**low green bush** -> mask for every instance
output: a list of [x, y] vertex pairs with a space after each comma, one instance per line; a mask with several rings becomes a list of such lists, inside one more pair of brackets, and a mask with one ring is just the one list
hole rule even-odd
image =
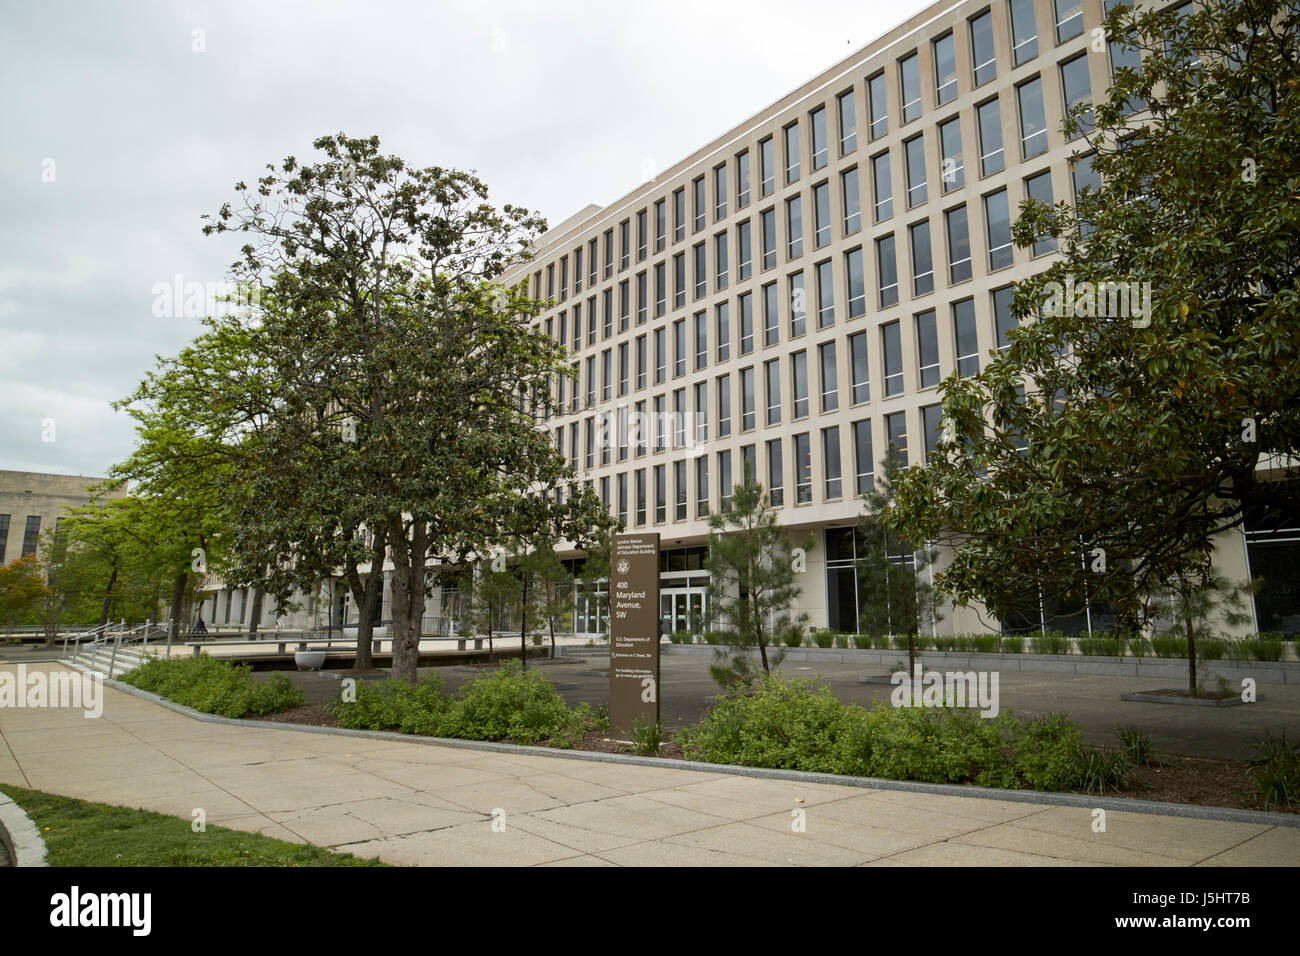
[[974, 636], [975, 650], [980, 653], [996, 653], [999, 648], [999, 636], [994, 634], [980, 634]]
[[688, 644], [693, 642], [693, 638], [690, 632], [682, 630], [670, 632], [669, 636], [670, 642], [674, 644]]
[[1025, 645], [1025, 639], [1023, 635], [1019, 634], [1004, 634], [1000, 636], [999, 645], [1003, 653], [1007, 653], [1018, 654], [1023, 653]]
[[196, 657], [151, 660], [120, 676], [123, 682], [200, 711], [232, 718], [254, 717], [283, 711], [304, 704], [303, 692], [282, 674], [274, 673], [265, 681], [254, 680], [248, 664], [237, 664], [215, 657], [201, 655]]
[[890, 635], [883, 633], [871, 634], [871, 645], [873, 649], [882, 650], [888, 650], [891, 646], [891, 640]]
[[781, 641], [788, 647], [798, 647], [802, 646], [804, 640], [804, 636], [801, 629], [795, 627], [791, 627], [781, 634]]
[[1276, 739], [1268, 731], [1264, 741], [1255, 744], [1256, 756], [1250, 769], [1250, 774], [1265, 804], [1268, 809], [1300, 807], [1300, 744], [1288, 743], [1284, 730]]
[[816, 647], [823, 648], [830, 648], [834, 646], [835, 640], [835, 633], [829, 629], [825, 628], [821, 628], [814, 631], [811, 636], [811, 640]]
[[1047, 630], [1036, 636], [1034, 642], [1034, 649], [1036, 653], [1045, 654], [1065, 655], [1070, 653], [1070, 639], [1060, 631], [1052, 630]]
[[1121, 750], [1132, 764], [1136, 766], [1144, 766], [1156, 761], [1154, 746], [1149, 734], [1140, 727], [1133, 725], [1118, 729], [1119, 745]]
[[853, 647], [857, 649], [870, 649], [874, 646], [873, 639], [870, 635], [860, 634], [853, 634], [852, 639]]
[[658, 756], [662, 743], [662, 724], [657, 722], [651, 723], [643, 723], [637, 720], [632, 727], [630, 733], [635, 753], [642, 756]]
[[1165, 632], [1154, 636], [1150, 640], [1150, 646], [1155, 656], [1161, 658], [1177, 658], [1186, 657], [1186, 637], [1176, 632]]
[[1220, 660], [1224, 658], [1227, 649], [1225, 640], [1218, 638], [1201, 638], [1196, 643], [1196, 650], [1198, 658], [1205, 661]]
[[1025, 781], [1033, 790], [1052, 791], [1069, 789], [1077, 785], [1080, 779], [1080, 766], [1083, 756], [1080, 727], [1069, 719], [1064, 713], [1053, 713], [1026, 725], [1023, 733], [1013, 744], [1016, 766]]
[[1121, 790], [1127, 787], [1133, 768], [1132, 764], [1122, 749], [1109, 750], [1103, 749], [1087, 749], [1083, 753], [1079, 763], [1079, 785], [1086, 793], [1103, 795], [1109, 787], [1112, 791]]

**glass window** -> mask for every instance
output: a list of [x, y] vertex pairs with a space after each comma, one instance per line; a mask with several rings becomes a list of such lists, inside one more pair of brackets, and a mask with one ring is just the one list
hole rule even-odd
[[927, 464], [934, 453], [941, 435], [942, 421], [942, 407], [938, 404], [921, 407], [921, 415], [924, 445], [924, 456]]
[[740, 385], [742, 401], [742, 417], [741, 428], [742, 432], [752, 430], [755, 426], [755, 403], [756, 397], [755, 392], [754, 369], [753, 366], [740, 370]]
[[665, 381], [666, 377], [667, 358], [666, 351], [666, 330], [663, 326], [654, 331], [655, 353], [656, 366], [655, 371], [655, 383], [659, 384]]
[[790, 306], [790, 336], [794, 338], [804, 334], [806, 327], [806, 295], [803, 271], [799, 271], [789, 276], [788, 283]]
[[909, 208], [925, 202], [927, 197], [927, 178], [925, 165], [923, 137], [918, 135], [904, 144], [907, 178], [907, 195]]
[[897, 451], [901, 466], [906, 466], [908, 461], [907, 454], [907, 437], [905, 412], [899, 412], [885, 416], [886, 435], [887, 441]]
[[828, 161], [828, 145], [826, 123], [826, 112], [825, 107], [818, 107], [809, 114], [811, 133], [811, 168], [815, 171], [825, 167]]
[[703, 231], [706, 225], [706, 213], [707, 205], [705, 195], [705, 178], [701, 176], [692, 181], [693, 205], [693, 232]]
[[972, 275], [972, 264], [966, 206], [962, 205], [946, 212], [945, 219], [948, 247], [948, 257], [950, 274], [949, 283], [954, 284], [970, 279]]
[[1013, 264], [1013, 252], [1007, 191], [1005, 188], [984, 197], [984, 206], [989, 254], [989, 269], [996, 270]]
[[1038, 55], [1036, 23], [1033, 0], [1009, 0], [1013, 48], [1013, 66], [1019, 66]]
[[717, 434], [719, 438], [728, 437], [731, 433], [731, 405], [730, 376], [725, 374], [718, 377], [716, 383], [716, 390], [718, 405], [718, 419]]
[[814, 211], [814, 237], [815, 247], [819, 248], [831, 242], [830, 211], [829, 184], [824, 182], [813, 187]]
[[773, 282], [763, 286], [764, 318], [764, 347], [777, 344], [779, 337], [779, 317], [777, 287], [777, 283]]
[[942, 171], [941, 175], [942, 189], [945, 192], [964, 186], [964, 160], [962, 152], [960, 122], [959, 116], [939, 125], [939, 136]]
[[888, 109], [886, 93], [886, 81], [885, 74], [882, 70], [867, 81], [870, 116], [870, 138], [874, 140], [884, 136], [888, 131]]
[[1062, 43], [1083, 32], [1082, 0], [1054, 0], [1054, 6], [1056, 25], [1057, 44]]
[[715, 235], [714, 239], [715, 245], [715, 290], [719, 291], [728, 287], [728, 252], [727, 237], [725, 231]]
[[781, 418], [780, 359], [772, 359], [764, 364], [766, 407], [766, 425], [780, 424]]
[[889, 153], [887, 152], [872, 158], [875, 221], [880, 222], [892, 217], [892, 188], [889, 158]]
[[753, 338], [754, 332], [752, 293], [745, 293], [738, 297], [739, 319], [739, 343], [741, 355], [749, 354], [754, 348]]
[[794, 259], [802, 254], [802, 221], [801, 196], [795, 195], [786, 201], [787, 219], [788, 259]]
[[[1025, 184], [1027, 197], [1045, 204], [1049, 207], [1053, 205], [1053, 191], [1051, 181], [1050, 169], [1025, 180]], [[1032, 247], [1032, 254], [1036, 256], [1053, 251], [1057, 248], [1056, 239], [1050, 235], [1043, 235], [1035, 240]]]
[[974, 303], [974, 299], [965, 299], [952, 305], [953, 332], [956, 355], [956, 369], [959, 377], [969, 377], [979, 373], [979, 355]]
[[748, 206], [750, 199], [750, 174], [749, 153], [747, 149], [736, 156], [737, 172], [737, 209]]
[[915, 316], [917, 341], [919, 380], [921, 388], [927, 388], [938, 384], [940, 376], [939, 351], [935, 310], [929, 310]]
[[761, 196], [769, 196], [774, 190], [775, 179], [774, 174], [775, 167], [774, 156], [774, 143], [773, 138], [769, 136], [759, 143], [760, 183]]
[[800, 175], [800, 158], [799, 127], [797, 121], [784, 128], [783, 133], [784, 137], [785, 175], [785, 180], [787, 184], [797, 181]]
[[765, 270], [772, 268], [776, 265], [776, 239], [775, 208], [768, 208], [760, 213], [760, 226], [762, 250], [761, 252], [762, 258], [761, 268]]
[[673, 391], [673, 409], [674, 447], [683, 447], [686, 443], [686, 400], [684, 388], [679, 388]]
[[626, 525], [628, 516], [627, 493], [627, 475], [624, 471], [617, 476], [617, 501], [618, 517], [619, 521]]
[[672, 195], [673, 203], [673, 242], [681, 241], [685, 236], [685, 187], [675, 190]]
[[694, 389], [695, 411], [696, 420], [695, 439], [698, 443], [708, 441], [708, 402], [707, 381], [702, 381], [695, 384]]
[[936, 89], [936, 103], [942, 105], [956, 98], [958, 89], [954, 37], [951, 32], [933, 41], [933, 55]]
[[800, 504], [812, 502], [812, 481], [811, 454], [809, 434], [805, 432], [794, 436], [793, 440], [794, 444], [796, 490], [796, 502]]
[[752, 269], [752, 258], [750, 221], [747, 220], [737, 225], [738, 265], [738, 281], [743, 281], [751, 277]]
[[602, 352], [602, 401], [608, 401], [612, 395], [612, 350], [607, 349]]
[[661, 464], [654, 467], [655, 523], [663, 523], [667, 520], [666, 515], [667, 492], [666, 485], [666, 467]]
[[636, 387], [639, 391], [647, 386], [647, 339], [645, 335], [637, 336], [635, 361], [636, 367]]
[[725, 164], [721, 164], [713, 170], [714, 192], [714, 218], [715, 222], [724, 219], [727, 214], [727, 168]]
[[857, 166], [841, 173], [841, 190], [843, 206], [843, 231], [845, 235], [850, 235], [859, 231], [861, 227], [861, 218], [858, 173]]
[[885, 397], [901, 394], [904, 388], [903, 361], [901, 344], [900, 323], [896, 320], [881, 327], [882, 352], [884, 365], [885, 385]]
[[646, 257], [648, 253], [647, 214], [646, 210], [641, 210], [636, 214], [637, 228], [637, 257], [638, 261], [643, 261]]
[[717, 343], [717, 362], [723, 362], [729, 360], [730, 333], [729, 312], [729, 303], [723, 302], [716, 306], [715, 311]]
[[801, 350], [791, 355], [793, 393], [792, 400], [793, 418], [797, 420], [809, 416], [808, 390], [807, 352]]
[[1021, 149], [1024, 159], [1047, 151], [1048, 143], [1040, 77], [1036, 77], [1016, 87], [1020, 116]]
[[[1136, 48], [1118, 40], [1108, 38], [1107, 46], [1109, 54], [1111, 75], [1112, 81], [1120, 69], [1129, 69], [1136, 73], [1141, 73], [1141, 54]], [[1143, 97], [1135, 95], [1128, 100], [1125, 106], [1125, 112], [1130, 114], [1145, 108], [1147, 104]], [[1120, 4], [1121, 0], [1105, 0], [1104, 7], [1107, 13], [1114, 7]], [[1133, 5], [1127, 1], [1125, 5]]]
[[717, 452], [718, 462], [718, 477], [720, 500], [720, 510], [725, 512], [730, 510], [734, 489], [731, 471], [731, 455], [729, 450]]
[[1095, 232], [1095, 225], [1083, 218], [1081, 202], [1084, 196], [1092, 194], [1101, 187], [1101, 178], [1095, 171], [1093, 165], [1094, 154], [1088, 154], [1070, 165], [1076, 214], [1080, 217], [1080, 232], [1085, 238]]
[[856, 480], [856, 490], [858, 495], [868, 494], [872, 489], [874, 477], [874, 468], [870, 419], [854, 422], [854, 445]]
[[825, 413], [834, 411], [838, 409], [838, 385], [836, 355], [836, 344], [833, 340], [819, 346], [819, 357], [821, 392], [821, 411]]
[[834, 324], [834, 288], [831, 261], [827, 260], [816, 265], [818, 304], [818, 328], [824, 328]]
[[655, 228], [655, 252], [664, 251], [666, 243], [666, 201], [661, 199], [655, 202], [654, 206]]
[[919, 296], [932, 292], [934, 287], [933, 262], [929, 221], [924, 220], [909, 227], [913, 284], [913, 296]]
[[699, 370], [704, 368], [707, 364], [708, 339], [707, 322], [707, 311], [699, 311], [694, 316], [695, 358], [695, 369]]
[[1013, 298], [1014, 288], [1010, 286], [995, 290], [991, 293], [994, 318], [996, 343], [998, 351], [1002, 351], [1010, 347], [1011, 343], [1009, 332], [1018, 326], [1018, 321], [1012, 313], [1011, 304]]
[[971, 42], [974, 84], [977, 87], [996, 77], [997, 72], [993, 33], [992, 14], [990, 10], [985, 12], [969, 20]]
[[1005, 164], [1000, 116], [997, 98], [977, 106], [977, 122], [980, 140], [981, 164], [981, 176], [988, 176], [1003, 169]]
[[588, 285], [592, 290], [596, 286], [599, 277], [598, 258], [598, 239], [594, 238], [588, 242], [588, 266], [589, 270], [588, 279]]
[[1093, 114], [1091, 108], [1091, 87], [1086, 53], [1061, 65], [1060, 69], [1065, 111], [1081, 106], [1087, 107], [1080, 119], [1080, 129], [1076, 136], [1089, 132], [1094, 128]]
[[666, 449], [668, 424], [665, 406], [665, 395], [654, 396], [653, 402], [654, 412], [655, 451], [662, 451]]
[[686, 278], [685, 253], [678, 253], [673, 256], [674, 309], [684, 307], [686, 300]]
[[894, 237], [892, 233], [876, 240], [876, 252], [880, 307], [885, 308], [898, 303], [898, 279]]
[[845, 255], [845, 268], [847, 284], [848, 302], [848, 317], [852, 319], [865, 314], [865, 280], [861, 247], [849, 251]]
[[783, 505], [783, 466], [781, 444], [780, 438], [767, 441], [768, 479], [769, 504], [774, 507], [779, 507]]
[[839, 429], [837, 425], [822, 430], [823, 462], [825, 493], [825, 499], [832, 500], [841, 497], [842, 490], [840, 446]]
[[[655, 312], [657, 318], [666, 314], [667, 304], [667, 298], [666, 265], [661, 262], [654, 265], [655, 297]], [[638, 309], [638, 324], [644, 324], [644, 310]]]
[[674, 367], [674, 378], [686, 375], [686, 331], [684, 318], [674, 321], [672, 328], [673, 333]]
[[702, 517], [709, 514], [709, 496], [708, 455], [701, 455], [696, 461], [696, 503], [697, 517]]
[[742, 483], [748, 485], [754, 484], [757, 480], [756, 446], [752, 444], [741, 447]]
[[899, 61], [901, 113], [901, 123], [904, 125], [918, 118], [922, 110], [921, 87], [918, 55], [914, 52]]
[[685, 520], [687, 516], [688, 491], [687, 486], [687, 462], [684, 460], [673, 463], [674, 476], [675, 520]]
[[627, 394], [629, 382], [628, 351], [628, 344], [625, 342], [618, 345], [619, 396]]
[[851, 401], [854, 405], [870, 401], [869, 368], [867, 350], [867, 335], [865, 331], [851, 335], [849, 339], [850, 346], [851, 372]]
[[840, 143], [840, 155], [846, 155], [856, 150], [856, 130], [855, 97], [854, 91], [850, 89], [837, 97]]
[[706, 246], [702, 241], [693, 247], [694, 298], [699, 299], [707, 295], [707, 279]]
[[629, 328], [630, 320], [630, 287], [628, 281], [622, 281], [619, 286], [620, 306], [620, 311], [619, 332], [625, 331]]

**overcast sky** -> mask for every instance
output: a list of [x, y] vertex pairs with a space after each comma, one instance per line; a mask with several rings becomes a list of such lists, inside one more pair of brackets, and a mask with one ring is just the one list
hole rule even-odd
[[418, 166], [439, 165], [478, 170], [495, 204], [527, 205], [556, 225], [589, 203], [605, 205], [638, 185], [647, 167], [662, 170], [926, 6], [923, 0], [832, 2], [670, 0], [548, 3], [236, 0], [225, 2], [0, 0], [0, 465], [1, 469], [101, 475], [133, 447], [133, 422], [108, 404], [129, 394], [158, 356], [175, 354], [200, 328], [197, 318], [153, 315], [156, 283], [221, 281], [236, 253], [234, 239], [202, 237], [200, 216], [234, 197], [232, 185], [290, 154], [308, 160], [313, 139], [327, 133], [380, 137], [382, 149]]

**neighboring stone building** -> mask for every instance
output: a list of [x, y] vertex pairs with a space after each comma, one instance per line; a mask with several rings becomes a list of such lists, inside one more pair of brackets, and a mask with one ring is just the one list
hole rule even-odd
[[[75, 508], [90, 503], [92, 486], [105, 482], [107, 478], [14, 471], [0, 471], [0, 565], [23, 556], [37, 554], [40, 532], [53, 528]], [[100, 497], [113, 498], [124, 496], [124, 489], [119, 489]]]

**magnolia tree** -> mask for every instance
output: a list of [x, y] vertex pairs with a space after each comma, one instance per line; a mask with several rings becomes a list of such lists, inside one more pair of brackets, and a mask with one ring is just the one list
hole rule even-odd
[[[1110, 603], [1126, 628], [1145, 625], [1153, 597], [1201, 575], [1217, 535], [1239, 526], [1247, 514], [1295, 514], [1300, 484], [1259, 467], [1263, 458], [1300, 453], [1300, 203], [1295, 158], [1300, 148], [1300, 17], [1294, 5], [1272, 0], [1224, 0], [1182, 17], [1174, 10], [1136, 13], [1114, 4], [1089, 53], [1117, 67], [1107, 100], [1072, 107], [1063, 131], [1077, 146], [1071, 168], [1080, 187], [1076, 204], [1025, 201], [1013, 231], [1017, 246], [1060, 254], [1048, 268], [1017, 286], [1011, 312], [1023, 324], [1008, 333], [1009, 346], [974, 376], [948, 379], [942, 389], [945, 429], [926, 468], [911, 470], [899, 480], [892, 526], [907, 539], [947, 542], [955, 553], [938, 582], [961, 603], [976, 599], [1001, 615], [1025, 592]], [[1189, 636], [1189, 679], [1195, 687], [1195, 648]]]

